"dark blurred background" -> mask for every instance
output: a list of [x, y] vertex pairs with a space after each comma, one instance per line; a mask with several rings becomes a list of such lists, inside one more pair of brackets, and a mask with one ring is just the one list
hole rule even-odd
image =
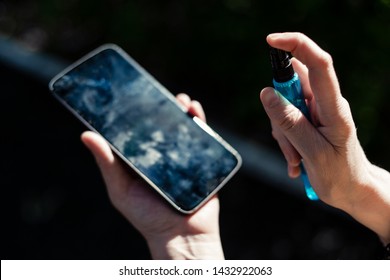
[[[390, 149], [386, 146], [390, 142], [388, 107], [390, 100], [390, 85], [388, 65], [390, 61], [390, 0], [308, 0], [286, 1], [224, 0], [159, 1], [91, 0], [48, 0], [34, 1], [0, 0], [0, 60], [2, 147], [0, 173], [2, 217], [1, 230], [1, 259], [150, 259], [144, 239], [111, 207], [99, 173], [90, 154], [80, 143], [79, 135], [85, 129], [74, 117], [53, 100], [47, 88], [50, 75], [101, 44], [109, 42], [118, 44], [172, 92], [185, 92], [203, 104], [210, 124], [243, 154], [244, 167], [221, 192], [221, 233], [226, 257], [230, 259], [376, 259], [381, 246], [376, 236], [346, 215], [319, 202], [310, 202], [303, 195], [300, 182], [284, 178], [286, 166], [272, 138], [269, 122], [259, 102], [258, 93], [263, 87], [271, 85], [271, 74], [265, 38], [270, 32], [299, 31], [308, 35], [333, 56], [343, 94], [350, 102], [361, 142], [370, 160], [390, 170]], [[281, 169], [284, 176], [275, 176]]]

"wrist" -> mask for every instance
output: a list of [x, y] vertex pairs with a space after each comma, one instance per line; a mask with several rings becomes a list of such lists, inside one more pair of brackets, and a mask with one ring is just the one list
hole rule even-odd
[[148, 238], [147, 242], [153, 259], [224, 259], [224, 256], [221, 242], [219, 234], [196, 234], [192, 235], [163, 236], [158, 236], [154, 238]]
[[362, 177], [365, 179], [360, 181], [355, 187], [355, 194], [351, 196], [354, 199], [351, 199], [348, 205], [344, 210], [359, 222], [377, 233], [384, 244], [388, 244], [390, 241], [390, 173], [381, 168], [378, 167], [367, 161], [366, 175]]

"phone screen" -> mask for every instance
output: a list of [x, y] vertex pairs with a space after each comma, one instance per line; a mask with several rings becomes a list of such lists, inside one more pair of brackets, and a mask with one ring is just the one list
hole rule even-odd
[[177, 209], [185, 213], [191, 213], [217, 191], [237, 170], [241, 163], [240, 155], [198, 118], [188, 115], [176, 102], [173, 96], [140, 66], [117, 46], [109, 45], [96, 50], [55, 77], [50, 84], [50, 88], [58, 99], [91, 129], [102, 135], [109, 143], [115, 152]]

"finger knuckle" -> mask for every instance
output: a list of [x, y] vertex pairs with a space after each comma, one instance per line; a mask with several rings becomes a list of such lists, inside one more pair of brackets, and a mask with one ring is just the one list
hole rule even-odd
[[328, 68], [333, 66], [333, 59], [331, 55], [325, 51], [322, 51], [318, 58], [318, 63], [322, 66]]
[[279, 127], [284, 131], [288, 131], [293, 130], [296, 126], [299, 120], [300, 114], [297, 110], [289, 110], [279, 121]]
[[340, 134], [346, 137], [348, 137], [356, 133], [356, 129], [352, 116], [349, 103], [348, 102], [343, 96], [340, 101], [339, 109], [340, 115], [338, 124], [340, 127]]

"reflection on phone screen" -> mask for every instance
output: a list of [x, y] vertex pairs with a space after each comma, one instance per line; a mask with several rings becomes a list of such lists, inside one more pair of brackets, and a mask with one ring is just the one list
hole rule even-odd
[[206, 132], [169, 97], [162, 86], [137, 66], [133, 65], [114, 49], [105, 49], [81, 63], [54, 82], [53, 87], [54, 93], [87, 123], [104, 137], [121, 156], [128, 163], [178, 207], [186, 212], [193, 209], [221, 185], [239, 164], [239, 159], [232, 149]]

